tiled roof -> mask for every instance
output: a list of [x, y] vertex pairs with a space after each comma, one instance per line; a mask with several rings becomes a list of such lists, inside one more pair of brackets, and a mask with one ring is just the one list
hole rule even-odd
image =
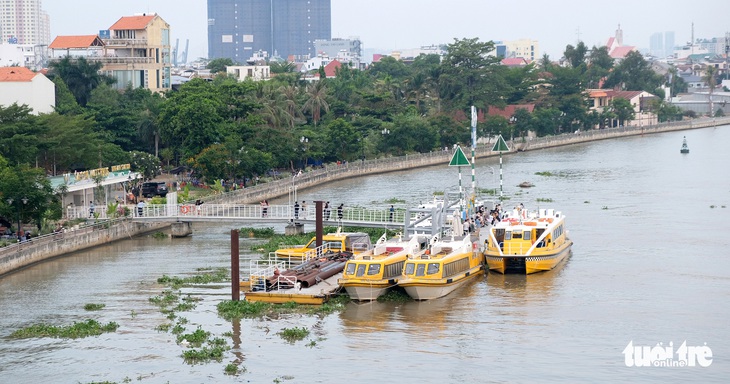
[[154, 19], [156, 15], [144, 15], [142, 16], [132, 16], [122, 17], [113, 25], [108, 29], [113, 30], [140, 30], [145, 29], [150, 22]]
[[104, 45], [100, 38], [96, 35], [79, 35], [75, 36], [57, 36], [49, 46], [50, 49], [57, 49], [80, 48], [87, 48], [91, 46], [102, 46]]
[[525, 59], [520, 57], [516, 57], [514, 58], [506, 58], [502, 59], [501, 64], [507, 66], [511, 67], [514, 66], [526, 66], [529, 62]]
[[608, 97], [613, 98], [622, 98], [628, 100], [630, 100], [642, 94], [644, 92], [642, 91], [623, 91], [607, 90], [606, 93]]
[[331, 62], [324, 67], [324, 71], [327, 78], [332, 78], [336, 77], [336, 70], [342, 66], [340, 62], [336, 60], [332, 60]]
[[25, 67], [0, 67], [0, 82], [30, 82], [37, 74]]
[[633, 46], [619, 46], [621, 47], [617, 47], [610, 52], [610, 56], [615, 59], [621, 59], [626, 57], [630, 52], [635, 50], [636, 48]]

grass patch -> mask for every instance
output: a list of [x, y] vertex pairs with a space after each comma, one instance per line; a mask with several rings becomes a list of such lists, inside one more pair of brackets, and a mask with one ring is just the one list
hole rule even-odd
[[216, 346], [218, 347], [205, 347], [198, 349], [190, 349], [183, 351], [182, 356], [187, 364], [195, 364], [207, 362], [214, 360], [219, 362], [222, 360], [223, 354], [228, 348]]
[[97, 311], [103, 309], [105, 306], [105, 304], [98, 304], [92, 303], [88, 303], [84, 305], [84, 309], [88, 311]]
[[406, 201], [402, 199], [396, 198], [389, 198], [384, 201], [384, 203], [389, 204], [402, 204], [406, 203]]
[[178, 289], [183, 286], [194, 284], [203, 284], [216, 283], [230, 281], [228, 269], [224, 268], [217, 268], [212, 271], [191, 276], [185, 277], [170, 276], [164, 275], [156, 280], [158, 283], [169, 286], [174, 289]]
[[295, 327], [293, 328], [285, 328], [281, 331], [277, 333], [285, 340], [290, 343], [294, 343], [296, 341], [300, 341], [307, 337], [310, 333], [310, 331], [303, 327]]
[[256, 228], [244, 227], [240, 229], [239, 237], [265, 238], [270, 238], [275, 236], [275, 232], [273, 228], [270, 227], [266, 228]]
[[73, 339], [101, 335], [102, 333], [115, 332], [119, 326], [116, 322], [111, 322], [104, 325], [93, 319], [89, 319], [84, 322], [75, 322], [70, 326], [54, 326], [46, 324], [38, 324], [12, 332], [11, 337], [18, 338], [31, 338], [42, 337], [65, 338], [69, 338]]
[[237, 365], [233, 363], [228, 363], [224, 369], [224, 372], [229, 375], [238, 375], [240, 372], [238, 365]]

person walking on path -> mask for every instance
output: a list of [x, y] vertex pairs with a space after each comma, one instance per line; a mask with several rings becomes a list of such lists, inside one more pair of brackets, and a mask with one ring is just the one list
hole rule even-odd
[[266, 199], [261, 202], [262, 213], [262, 217], [267, 217], [268, 215], [268, 207], [269, 205]]
[[389, 209], [389, 222], [393, 222], [394, 218], [394, 211], [395, 213], [394, 207], [392, 204]]
[[294, 218], [297, 219], [299, 218], [299, 214], [300, 206], [298, 202], [299, 201], [295, 201], [294, 208]]
[[338, 207], [337, 209], [338, 221], [342, 221], [343, 217], [343, 211], [344, 203], [341, 203]]
[[307, 218], [307, 206], [306, 201], [303, 201], [301, 206], [301, 210], [302, 218], [305, 219]]
[[324, 206], [323, 211], [324, 220], [329, 220], [330, 213], [330, 209], [329, 202], [326, 202]]
[[91, 201], [89, 207], [89, 217], [92, 218], [94, 217], [95, 206], [93, 201]]

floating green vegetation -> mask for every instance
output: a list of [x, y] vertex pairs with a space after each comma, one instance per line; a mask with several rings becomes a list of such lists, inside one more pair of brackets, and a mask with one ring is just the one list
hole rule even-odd
[[382, 302], [391, 302], [400, 303], [412, 301], [412, 298], [400, 287], [396, 287], [389, 290], [384, 294], [377, 298], [377, 301]]
[[[162, 308], [164, 308], [174, 303], [178, 302], [180, 297], [179, 293], [171, 290], [164, 290], [160, 295], [149, 298], [150, 302], [157, 305]], [[158, 281], [159, 283], [159, 278]]]
[[157, 279], [157, 282], [161, 284], [167, 285], [174, 289], [178, 289], [184, 285], [216, 283], [221, 282], [225, 282], [230, 280], [229, 276], [228, 269], [224, 268], [217, 268], [209, 272], [186, 277], [169, 276], [165, 275]]
[[713, 204], [714, 205], [710, 205], [710, 208], [713, 209], [717, 207]]
[[608, 206], [604, 206], [603, 205], [602, 210], [608, 210], [609, 209]]
[[406, 203], [406, 201], [402, 199], [396, 198], [390, 198], [383, 201], [387, 204], [402, 204]]
[[275, 234], [274, 228], [269, 227], [267, 228], [258, 228], [244, 227], [240, 229], [239, 237], [243, 237], [264, 238], [272, 238]]
[[46, 324], [38, 324], [12, 332], [11, 337], [19, 338], [51, 337], [56, 338], [69, 338], [73, 339], [101, 335], [102, 333], [113, 332], [117, 330], [119, 326], [116, 322], [111, 322], [104, 325], [93, 319], [88, 319], [84, 322], [75, 322], [70, 326], [54, 326]]
[[553, 202], [553, 199], [549, 198], [537, 198], [536, 201], [539, 202]]
[[591, 202], [587, 200], [583, 202], [586, 204], [589, 204]]
[[500, 196], [497, 198], [501, 201], [504, 201], [512, 199], [508, 196], [504, 195], [505, 196]]
[[311, 340], [306, 346], [310, 348], [316, 347], [317, 343], [315, 340]]
[[435, 196], [442, 196], [446, 193], [443, 191], [434, 191], [433, 194]]
[[167, 332], [171, 329], [172, 325], [171, 323], [164, 323], [166, 324], [161, 324], [156, 327], [155, 328], [156, 331], [161, 332]]
[[494, 196], [498, 194], [498, 190], [495, 188], [477, 188], [477, 192], [481, 194], [489, 195], [490, 196]]
[[220, 302], [217, 306], [218, 315], [227, 320], [246, 318], [253, 318], [261, 316], [273, 310], [273, 304], [262, 302], [258, 302], [225, 300], [225, 301]]
[[303, 327], [295, 327], [293, 328], [285, 328], [281, 331], [277, 333], [285, 340], [290, 343], [294, 343], [296, 341], [300, 341], [307, 337], [310, 333], [310, 331]]
[[185, 341], [194, 347], [200, 347], [203, 343], [207, 341], [210, 335], [210, 332], [203, 331], [200, 325], [195, 331], [191, 333], [183, 334], [178, 335], [177, 340], [177, 344], [181, 343]]
[[556, 176], [556, 174], [551, 173], [553, 172], [546, 171], [542, 171], [540, 172], [535, 172], [535, 175], [551, 177], [549, 176]]
[[156, 232], [151, 235], [150, 236], [155, 239], [167, 239], [169, 236], [166, 234], [162, 232], [158, 231], [159, 232]]
[[191, 364], [195, 364], [207, 362], [214, 360], [220, 362], [223, 357], [223, 353], [229, 348], [221, 346], [216, 346], [212, 347], [205, 347], [198, 349], [190, 349], [183, 351], [182, 355], [186, 363]]
[[237, 375], [242, 372], [241, 371], [236, 363], [230, 363], [229, 364], [228, 363], [224, 369], [224, 372], [229, 375]]
[[97, 311], [103, 309], [105, 306], [105, 304], [88, 303], [84, 305], [84, 309], [88, 311]]

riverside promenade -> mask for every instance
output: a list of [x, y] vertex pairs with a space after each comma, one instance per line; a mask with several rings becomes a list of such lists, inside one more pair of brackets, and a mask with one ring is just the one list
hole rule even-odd
[[[301, 190], [331, 181], [429, 166], [448, 164], [453, 154], [453, 150], [426, 153], [359, 161], [348, 162], [340, 165], [332, 164], [294, 176], [290, 176], [244, 189], [206, 197], [206, 203], [221, 204], [254, 204], [266, 199], [270, 199], [286, 196], [295, 188]], [[506, 155], [521, 151], [529, 151], [615, 138], [703, 128], [730, 124], [730, 116], [721, 118], [705, 118], [638, 127], [622, 127], [566, 133], [559, 135], [528, 139], [518, 139], [507, 141], [510, 151], [502, 154]], [[498, 152], [491, 151], [494, 142], [478, 144], [475, 153], [476, 158], [499, 156]], [[469, 158], [471, 149], [468, 147], [462, 148]]]

